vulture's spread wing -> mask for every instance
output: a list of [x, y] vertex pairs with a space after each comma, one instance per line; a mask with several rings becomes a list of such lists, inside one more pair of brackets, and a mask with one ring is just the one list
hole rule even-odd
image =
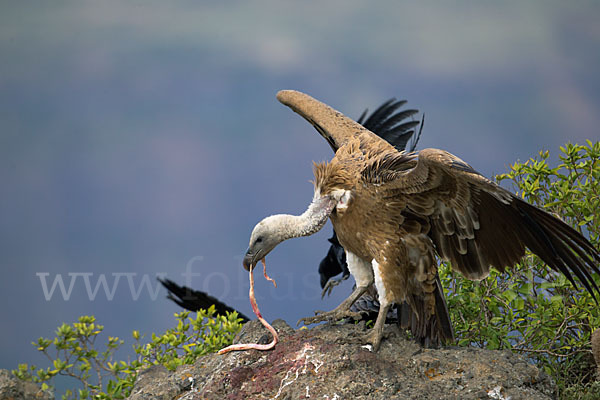
[[361, 136], [373, 139], [377, 139], [376, 135], [361, 125], [325, 104], [303, 93], [292, 90], [283, 90], [277, 93], [277, 99], [283, 104], [289, 107], [309, 122], [328, 143], [334, 152], [346, 144], [351, 140]]
[[400, 212], [408, 219], [423, 221], [429, 225], [429, 234], [440, 256], [451, 262], [452, 267], [471, 279], [481, 279], [488, 276], [490, 265], [501, 271], [516, 264], [525, 254], [525, 248], [529, 248], [554, 270], [561, 272], [576, 286], [573, 275], [595, 296], [594, 289], [598, 292], [598, 287], [591, 276], [591, 272], [600, 273], [596, 264], [600, 262], [600, 255], [590, 242], [567, 224], [545, 211], [527, 203], [476, 172], [473, 168], [457, 157], [445, 151], [434, 149], [425, 149], [416, 154], [389, 152], [379, 157], [363, 170], [362, 179], [367, 183], [377, 185], [377, 189], [387, 198], [399, 198], [404, 206]]

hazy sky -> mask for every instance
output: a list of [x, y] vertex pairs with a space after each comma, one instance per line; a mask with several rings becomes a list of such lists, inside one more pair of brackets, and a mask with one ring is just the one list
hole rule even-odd
[[[240, 261], [253, 225], [267, 215], [280, 212], [301, 213], [312, 199], [312, 162], [332, 158], [329, 146], [305, 121], [274, 99], [280, 88], [305, 91], [354, 118], [391, 97], [404, 98], [427, 115], [420, 147], [439, 147], [453, 152], [487, 175], [504, 172], [510, 163], [529, 158], [542, 149], [550, 150], [554, 162], [560, 144], [599, 139], [600, 113], [600, 2], [485, 2], [311, 1], [295, 2], [101, 1], [44, 2], [0, 1], [0, 263], [4, 277], [0, 282], [0, 342], [0, 368], [15, 368], [18, 362], [44, 362], [29, 342], [41, 336], [50, 337], [61, 322], [73, 322], [79, 315], [96, 314], [107, 335], [124, 337], [129, 348], [131, 331], [161, 332], [172, 326], [175, 307], [156, 286], [157, 273], [183, 283], [186, 269], [196, 274], [190, 282], [251, 316], [247, 293], [248, 282]], [[316, 267], [328, 248], [329, 225], [316, 236], [283, 243], [267, 259], [271, 276], [279, 282], [276, 290], [257, 276], [258, 303], [266, 319], [282, 318], [291, 323], [317, 309], [332, 309], [350, 292], [351, 280], [337, 289], [332, 297], [321, 302]], [[68, 298], [52, 283], [62, 277]], [[106, 278], [108, 293], [96, 283]]]

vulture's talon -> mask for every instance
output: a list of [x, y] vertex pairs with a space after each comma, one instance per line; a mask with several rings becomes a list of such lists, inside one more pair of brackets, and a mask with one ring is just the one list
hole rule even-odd
[[373, 329], [370, 329], [368, 333], [358, 335], [354, 337], [349, 337], [344, 339], [345, 342], [354, 344], [358, 344], [370, 351], [376, 352], [380, 346], [382, 339], [386, 337], [386, 335], [381, 335]]
[[362, 312], [354, 312], [349, 310], [343, 311], [332, 310], [328, 312], [316, 311], [314, 317], [310, 317], [302, 318], [298, 321], [297, 325], [301, 324], [308, 325], [318, 323], [324, 321], [333, 322], [347, 318], [351, 318], [355, 320], [358, 320], [362, 318]]
[[383, 336], [382, 332], [378, 332], [377, 330], [373, 329], [369, 332], [369, 333], [363, 336], [363, 342], [365, 345], [369, 344], [373, 347], [371, 351], [376, 352], [377, 352], [380, 346]]
[[352, 318], [354, 321], [358, 321], [362, 319], [363, 318], [363, 314], [367, 314], [369, 312], [365, 311], [359, 311], [357, 312], [349, 311], [345, 313], [345, 317]]

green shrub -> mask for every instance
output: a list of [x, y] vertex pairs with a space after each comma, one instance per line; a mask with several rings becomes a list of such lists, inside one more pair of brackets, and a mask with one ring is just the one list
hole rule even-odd
[[[590, 338], [592, 329], [600, 326], [600, 309], [588, 291], [575, 289], [563, 275], [552, 271], [534, 255], [528, 253], [522, 263], [504, 273], [493, 270], [488, 278], [478, 283], [465, 279], [445, 265], [440, 270], [440, 276], [447, 291], [448, 304], [459, 345], [471, 345], [493, 349], [507, 348], [524, 354], [545, 370], [557, 382], [562, 398], [572, 398], [573, 390], [567, 387], [579, 388], [579, 393], [592, 381], [595, 368], [590, 348]], [[561, 148], [560, 165], [552, 169], [547, 162], [549, 151], [540, 152], [537, 158], [512, 165], [508, 173], [497, 176], [497, 181], [511, 181], [518, 195], [556, 215], [588, 237], [597, 249], [600, 241], [600, 143], [587, 141], [587, 145], [567, 145]], [[600, 286], [600, 277], [595, 276], [596, 281]]]
[[575, 384], [570, 386], [565, 389], [563, 393], [562, 398], [572, 400], [596, 400], [600, 399], [600, 380], [591, 383], [585, 384]]
[[96, 342], [104, 327], [97, 324], [94, 316], [81, 316], [76, 323], [69, 325], [64, 323], [58, 328], [54, 340], [42, 338], [32, 344], [50, 360], [52, 367], [38, 368], [32, 365], [20, 364], [13, 374], [23, 380], [41, 383], [44, 390], [54, 390], [50, 385], [54, 377], [58, 375], [71, 377], [80, 383], [81, 389], [68, 390], [62, 395], [63, 399], [77, 398], [84, 399], [124, 399], [129, 395], [139, 371], [151, 365], [160, 364], [173, 371], [179, 365], [193, 363], [199, 356], [214, 352], [232, 343], [234, 337], [241, 328], [241, 320], [235, 312], [224, 316], [215, 314], [214, 305], [207, 310], [198, 311], [195, 318], [189, 317], [189, 312], [176, 313], [177, 326], [160, 335], [152, 334], [150, 343], [141, 344], [142, 337], [137, 330], [132, 333], [135, 342], [133, 348], [137, 357], [132, 361], [113, 361], [114, 353], [124, 342], [118, 338], [109, 336], [104, 351], [100, 352]]

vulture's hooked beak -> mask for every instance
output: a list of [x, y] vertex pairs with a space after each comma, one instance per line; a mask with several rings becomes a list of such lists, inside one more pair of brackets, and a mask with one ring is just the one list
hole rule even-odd
[[245, 270], [249, 271], [255, 267], [258, 263], [260, 261], [264, 262], [265, 257], [261, 258], [263, 259], [257, 260], [255, 259], [256, 255], [251, 252], [250, 249], [248, 249], [243, 259], [243, 266]]
[[245, 255], [243, 259], [243, 267], [248, 271], [256, 265], [253, 255], [250, 251], [250, 249], [248, 249], [245, 254]]

